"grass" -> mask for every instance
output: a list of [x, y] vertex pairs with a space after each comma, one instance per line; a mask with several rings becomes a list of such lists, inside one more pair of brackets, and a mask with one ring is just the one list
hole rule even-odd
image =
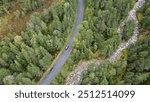
[[[0, 18], [0, 40], [1, 40], [6, 36], [9, 34], [9, 33], [14, 32], [18, 35], [20, 35], [23, 30], [25, 29], [26, 25], [26, 24], [29, 20], [31, 15], [35, 12], [41, 12], [44, 10], [42, 9], [48, 8], [51, 4], [53, 2], [59, 3], [63, 3], [65, 1], [63, 0], [56, 0], [58, 1], [50, 0], [44, 0], [44, 5], [40, 7], [33, 11], [27, 13], [24, 17], [18, 18], [15, 16], [13, 12], [17, 11], [15, 10], [20, 10], [21, 8], [19, 3], [13, 2], [12, 5], [10, 12], [9, 10], [10, 14], [7, 14]], [[71, 35], [71, 33], [69, 33], [66, 39], [66, 41], [63, 47], [53, 61], [45, 72], [40, 80], [39, 82], [38, 80], [38, 83], [45, 77], [52, 68], [58, 59], [60, 55], [61, 55], [64, 50]], [[10, 32], [10, 28], [12, 31]], [[71, 32], [73, 29], [72, 27], [72, 29]]]
[[7, 14], [0, 18], [1, 19], [0, 23], [1, 21], [0, 26], [0, 40], [1, 40], [10, 33], [11, 33], [10, 30], [11, 28], [13, 33], [14, 32], [18, 35], [20, 35], [23, 30], [25, 29], [26, 25], [26, 24], [29, 20], [31, 15], [35, 12], [42, 12], [44, 8], [48, 8], [54, 0], [44, 0], [44, 4], [45, 5], [41, 6], [35, 10], [27, 13], [24, 17], [18, 18], [15, 16], [13, 12], [17, 11], [15, 10], [20, 10], [21, 8], [19, 3], [18, 2], [16, 3], [17, 2], [12, 2], [12, 6], [9, 12], [11, 13], [9, 14]]

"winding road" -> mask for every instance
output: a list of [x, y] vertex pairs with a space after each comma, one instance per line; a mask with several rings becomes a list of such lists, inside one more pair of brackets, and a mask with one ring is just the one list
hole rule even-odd
[[84, 0], [78, 0], [78, 14], [77, 16], [75, 25], [73, 31], [69, 40], [66, 47], [68, 48], [64, 49], [64, 50], [56, 62], [51, 71], [47, 74], [43, 80], [41, 80], [39, 84], [42, 85], [49, 85], [54, 77], [59, 71], [67, 59], [73, 47], [72, 48], [72, 44], [75, 34], [76, 36], [77, 30], [78, 25], [82, 22], [83, 18], [84, 8]]

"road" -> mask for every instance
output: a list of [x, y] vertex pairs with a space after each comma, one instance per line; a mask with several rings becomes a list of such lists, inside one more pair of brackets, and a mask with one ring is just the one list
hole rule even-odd
[[78, 14], [77, 16], [75, 25], [73, 31], [69, 40], [67, 44], [68, 47], [69, 45], [68, 49], [64, 49], [63, 53], [62, 53], [56, 62], [52, 69], [47, 75], [39, 84], [42, 85], [49, 85], [54, 77], [60, 70], [67, 59], [73, 47], [72, 48], [72, 44], [75, 34], [76, 36], [77, 30], [78, 25], [82, 22], [83, 18], [84, 8], [84, 0], [78, 0]]

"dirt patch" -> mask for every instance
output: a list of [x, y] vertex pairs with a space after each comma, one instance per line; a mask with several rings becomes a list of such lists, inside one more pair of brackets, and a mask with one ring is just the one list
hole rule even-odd
[[48, 8], [51, 4], [53, 0], [44, 0], [44, 4], [45, 5], [41, 6], [35, 10], [27, 13], [24, 17], [18, 18], [12, 13], [14, 12], [18, 9], [19, 11], [20, 7], [19, 4], [14, 2], [14, 5], [12, 6], [11, 13], [8, 15], [3, 16], [5, 17], [0, 18], [1, 21], [0, 22], [1, 23], [0, 26], [0, 40], [1, 40], [11, 32], [14, 32], [19, 35], [24, 30], [26, 26], [26, 24], [29, 20], [31, 15], [35, 12], [42, 12], [44, 8]]

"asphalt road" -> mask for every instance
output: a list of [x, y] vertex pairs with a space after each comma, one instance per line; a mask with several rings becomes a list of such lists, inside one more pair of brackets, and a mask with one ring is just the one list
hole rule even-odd
[[50, 85], [51, 82], [54, 77], [60, 70], [67, 59], [73, 47], [72, 48], [72, 44], [75, 34], [76, 36], [77, 30], [78, 25], [82, 22], [83, 18], [84, 8], [84, 0], [78, 0], [78, 14], [76, 19], [76, 23], [75, 24], [74, 29], [69, 40], [67, 44], [68, 47], [69, 45], [68, 49], [64, 49], [63, 53], [62, 53], [56, 62], [52, 69], [47, 75], [40, 83], [40, 85]]

